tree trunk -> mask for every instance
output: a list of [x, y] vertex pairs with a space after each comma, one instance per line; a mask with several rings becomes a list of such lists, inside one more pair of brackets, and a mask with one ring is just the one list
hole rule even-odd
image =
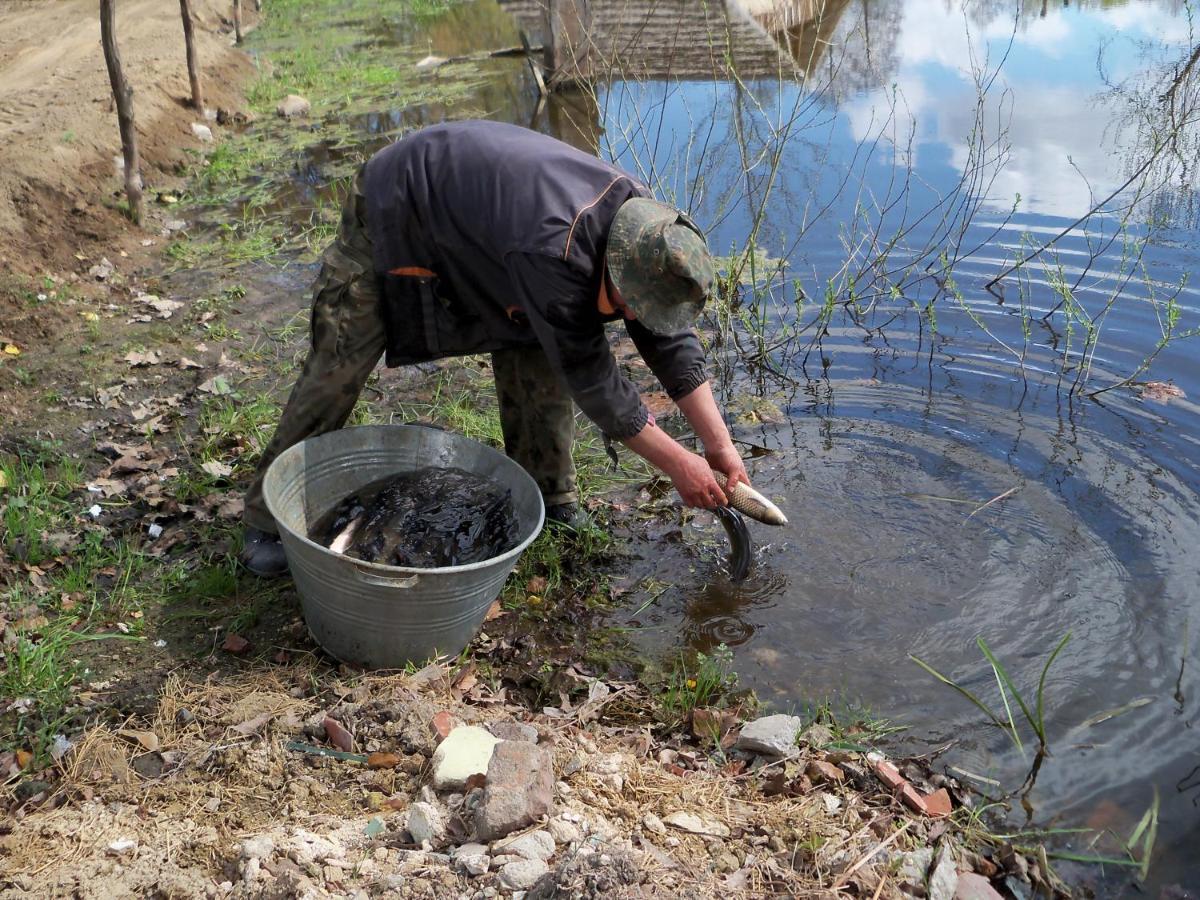
[[100, 17], [102, 44], [111, 85], [116, 104], [123, 152], [125, 186], [133, 221], [139, 225], [143, 222], [144, 210], [140, 164], [132, 101], [133, 90], [123, 74], [115, 32], [115, 10], [116, 0], [100, 0]]
[[204, 110], [204, 103], [195, 46], [193, 22], [190, 10], [189, 0], [180, 0], [180, 6], [183, 24], [188, 72], [190, 81], [193, 107], [202, 114]]
[[241, 10], [241, 0], [233, 0], [233, 15], [235, 31], [235, 40], [237, 44], [241, 44], [243, 40]]

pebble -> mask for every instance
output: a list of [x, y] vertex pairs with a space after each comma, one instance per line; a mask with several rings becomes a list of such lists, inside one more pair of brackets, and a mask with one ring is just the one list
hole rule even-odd
[[546, 831], [540, 830], [525, 834], [504, 844], [500, 849], [507, 853], [514, 854], [526, 859], [534, 859], [547, 860], [555, 853], [555, 839]]
[[512, 891], [528, 890], [544, 875], [550, 870], [545, 862], [537, 859], [522, 859], [507, 864], [500, 869], [499, 879], [502, 886]]
[[241, 857], [248, 860], [253, 859], [266, 859], [274, 852], [275, 846], [274, 842], [269, 836], [263, 835], [244, 840], [241, 845]]
[[954, 900], [957, 888], [958, 878], [957, 868], [953, 854], [944, 843], [938, 852], [934, 868], [929, 877], [928, 888], [928, 900]]
[[192, 133], [202, 142], [207, 143], [211, 143], [214, 139], [213, 133], [208, 125], [200, 123], [192, 123], [191, 126]]
[[431, 843], [438, 841], [444, 836], [446, 827], [442, 812], [434, 805], [424, 802], [416, 802], [409, 808], [406, 821], [406, 827], [413, 839], [414, 843], [423, 844], [427, 841]]
[[551, 836], [556, 843], [567, 845], [583, 841], [583, 833], [577, 826], [559, 817], [550, 820], [547, 827]]
[[724, 824], [683, 811], [676, 811], [665, 817], [663, 823], [690, 833], [721, 838], [729, 838], [730, 830]]
[[795, 752], [797, 748], [797, 739], [804, 726], [804, 721], [799, 717], [780, 714], [760, 718], [743, 726], [734, 748], [771, 756], [785, 756]]
[[661, 819], [653, 813], [646, 813], [642, 819], [642, 825], [648, 831], [656, 834], [663, 835], [667, 833], [667, 829]]
[[539, 734], [536, 728], [530, 725], [514, 721], [501, 721], [492, 723], [489, 727], [490, 732], [501, 740], [522, 741], [536, 744], [539, 739]]

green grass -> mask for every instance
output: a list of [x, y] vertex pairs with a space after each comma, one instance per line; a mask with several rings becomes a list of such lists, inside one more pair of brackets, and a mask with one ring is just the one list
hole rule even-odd
[[694, 709], [721, 706], [729, 699], [737, 684], [737, 676], [732, 667], [732, 651], [722, 643], [711, 654], [697, 653], [689, 655], [681, 652], [675, 660], [659, 698], [658, 708], [663, 721], [673, 726], [684, 721]]
[[20, 456], [0, 456], [0, 471], [7, 486], [0, 495], [3, 546], [7, 552], [35, 565], [53, 556], [55, 551], [47, 536], [58, 528], [63, 519], [71, 515], [79, 505], [68, 502], [68, 497], [83, 486], [83, 475], [78, 462], [63, 456], [53, 444], [35, 444], [27, 447]]

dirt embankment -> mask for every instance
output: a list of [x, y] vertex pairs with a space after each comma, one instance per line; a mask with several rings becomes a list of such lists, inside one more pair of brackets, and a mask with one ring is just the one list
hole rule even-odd
[[[113, 160], [121, 152], [115, 110], [100, 42], [98, 0], [8, 0], [0, 6], [0, 274], [73, 273], [88, 258], [140, 252], [142, 235], [117, 210], [121, 185]], [[117, 33], [126, 74], [134, 88], [135, 113], [149, 198], [170, 185], [188, 160], [187, 151], [201, 145], [190, 126], [206, 118], [191, 107], [179, 5], [158, 0], [123, 0], [118, 4]], [[238, 107], [240, 86], [253, 69], [251, 58], [233, 46], [232, 24], [225, 18], [229, 5], [207, 0], [192, 0], [198, 52], [209, 110]], [[14, 311], [0, 304], [0, 323], [7, 323]]]

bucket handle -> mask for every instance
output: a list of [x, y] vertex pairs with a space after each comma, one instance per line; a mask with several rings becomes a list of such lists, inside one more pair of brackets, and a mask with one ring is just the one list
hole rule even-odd
[[364, 583], [378, 586], [402, 589], [408, 589], [416, 586], [420, 578], [419, 574], [402, 572], [397, 572], [393, 574], [381, 572], [377, 570], [365, 568], [358, 564], [354, 564], [354, 570], [359, 580]]

